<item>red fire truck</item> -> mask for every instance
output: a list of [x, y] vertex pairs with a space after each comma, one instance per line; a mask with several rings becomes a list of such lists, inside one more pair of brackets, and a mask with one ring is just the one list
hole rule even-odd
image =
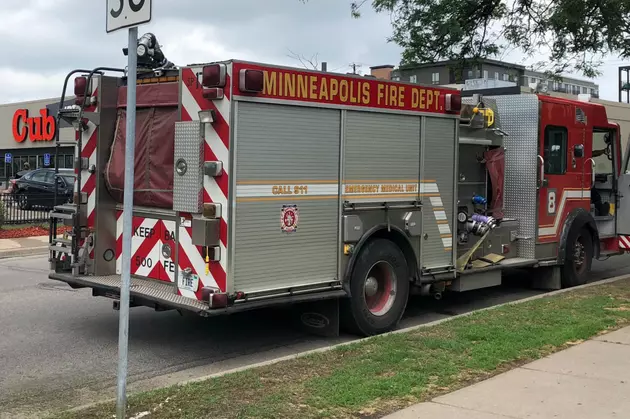
[[[411, 291], [439, 297], [444, 291], [460, 292], [499, 285], [506, 268], [536, 269], [535, 286], [558, 289], [586, 282], [592, 261], [630, 250], [630, 174], [626, 174], [627, 156], [622, 160], [618, 125], [608, 121], [604, 106], [531, 94], [462, 95], [455, 90], [232, 60], [178, 67], [165, 60], [152, 33], [141, 38], [149, 58], [139, 56], [133, 222], [131, 304], [163, 310], [173, 309], [211, 316], [273, 305], [301, 303], [303, 322], [316, 329], [329, 327], [336, 333], [339, 321], [360, 335], [378, 334], [395, 328], [405, 309]], [[73, 70], [76, 105], [61, 109], [57, 117], [73, 124], [76, 130], [75, 194], [73, 204], [57, 205], [51, 213], [50, 278], [93, 290], [93, 295], [112, 298], [116, 307], [120, 293], [122, 218], [127, 79], [122, 69]], [[62, 223], [72, 226], [71, 233], [58, 237], [56, 227]]]

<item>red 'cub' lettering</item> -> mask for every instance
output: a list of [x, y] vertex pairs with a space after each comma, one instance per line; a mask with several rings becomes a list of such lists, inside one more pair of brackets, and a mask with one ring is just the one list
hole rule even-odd
[[23, 143], [28, 137], [31, 142], [40, 141], [52, 141], [55, 135], [56, 127], [56, 122], [53, 116], [49, 115], [47, 108], [39, 110], [40, 117], [29, 117], [29, 113], [28, 109], [19, 109], [14, 113], [12, 125], [13, 136], [16, 142]]

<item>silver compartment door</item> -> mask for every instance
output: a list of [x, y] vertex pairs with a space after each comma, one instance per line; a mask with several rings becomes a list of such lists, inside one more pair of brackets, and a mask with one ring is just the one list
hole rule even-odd
[[616, 219], [616, 231], [617, 235], [630, 235], [630, 173], [628, 170], [628, 163], [630, 159], [630, 137], [629, 135], [623, 157], [621, 174], [618, 180], [617, 189], [618, 187], [618, 206], [615, 210]]
[[630, 235], [630, 174], [622, 174], [618, 181], [618, 187], [619, 201], [618, 206], [615, 210], [617, 218], [617, 235]]
[[254, 293], [326, 283], [336, 280], [338, 259], [340, 119], [340, 111], [305, 107], [239, 102], [237, 110], [236, 137], [236, 202], [233, 221], [234, 234], [231, 244], [233, 248], [233, 278], [235, 290]]

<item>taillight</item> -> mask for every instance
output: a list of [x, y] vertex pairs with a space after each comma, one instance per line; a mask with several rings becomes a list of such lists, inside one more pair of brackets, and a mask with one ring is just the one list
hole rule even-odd
[[239, 90], [242, 92], [258, 93], [263, 91], [264, 83], [264, 75], [263, 71], [247, 69], [240, 70], [239, 86]]
[[87, 90], [87, 97], [90, 97], [91, 92], [88, 86], [88, 77], [83, 76], [75, 78], [74, 83], [74, 94], [76, 98], [74, 103], [78, 105], [83, 105], [86, 101], [86, 88]]
[[225, 64], [211, 64], [203, 67], [202, 74], [202, 86], [208, 88], [221, 88], [225, 87], [226, 81], [226, 74], [227, 72]]
[[445, 98], [445, 110], [448, 112], [459, 112], [461, 111], [462, 103], [462, 99], [460, 95], [456, 94], [447, 94]]
[[[83, 76], [75, 78], [74, 83], [74, 95], [77, 96], [83, 96], [86, 94], [87, 82], [87, 77]], [[89, 95], [90, 93], [88, 90], [87, 94]]]
[[221, 88], [209, 88], [207, 89], [203, 89], [203, 97], [209, 100], [216, 100], [223, 99], [224, 97], [224, 90]]

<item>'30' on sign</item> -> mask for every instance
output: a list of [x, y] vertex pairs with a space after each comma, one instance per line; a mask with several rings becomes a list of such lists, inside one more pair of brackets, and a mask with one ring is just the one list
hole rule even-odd
[[141, 25], [139, 24], [147, 23], [151, 20], [152, 12], [152, 0], [106, 0], [106, 31], [109, 33], [121, 29]]

